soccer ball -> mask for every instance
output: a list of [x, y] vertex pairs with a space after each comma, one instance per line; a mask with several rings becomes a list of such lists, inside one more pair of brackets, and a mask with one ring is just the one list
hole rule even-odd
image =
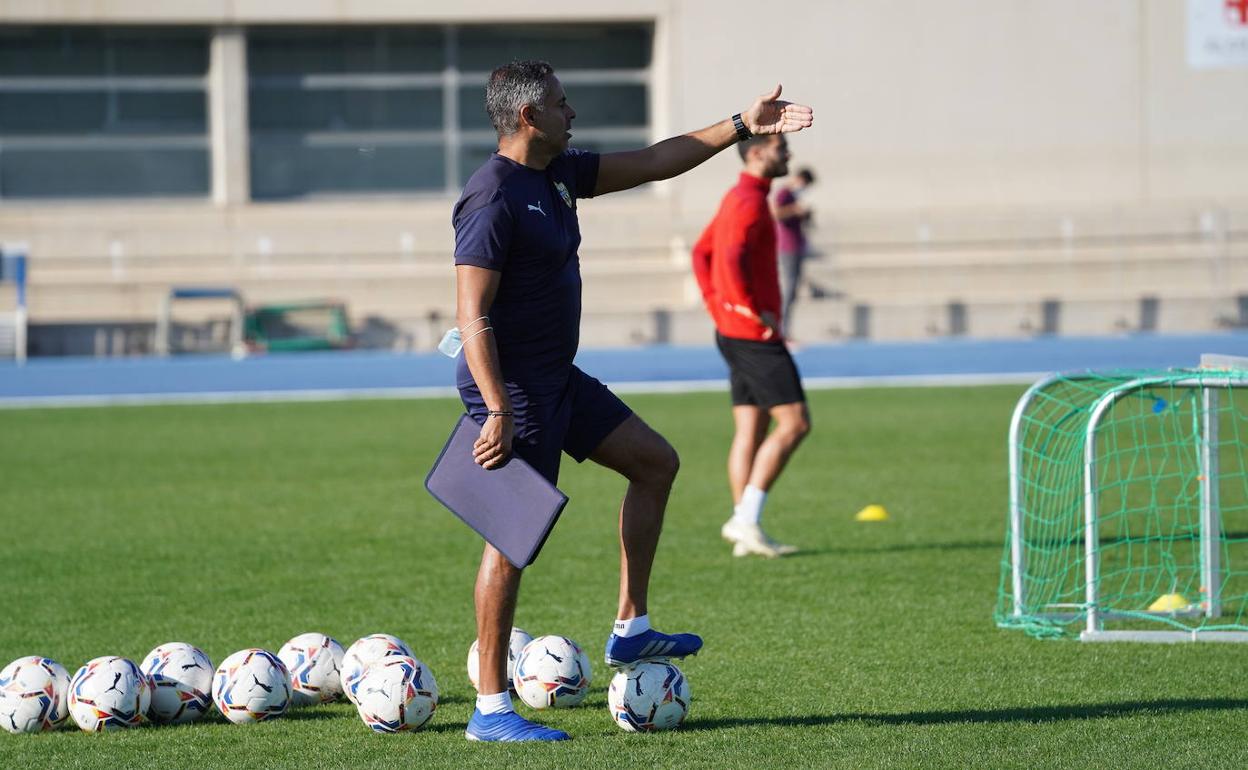
[[615, 723], [624, 730], [632, 732], [646, 732], [671, 729], [680, 725], [687, 715], [691, 696], [688, 680], [675, 664], [664, 661], [647, 661], [618, 671], [610, 683], [608, 693], [608, 707]]
[[12, 733], [33, 733], [56, 729], [68, 718], [67, 698], [70, 679], [67, 670], [54, 660], [38, 656], [27, 656], [13, 661], [0, 672], [0, 726]]
[[148, 716], [153, 722], [167, 724], [182, 724], [196, 720], [208, 711], [212, 704], [211, 692], [214, 668], [212, 662], [202, 650], [188, 643], [175, 642], [161, 645], [152, 650], [144, 659], [141, 670], [150, 680], [153, 688]]
[[562, 636], [546, 635], [534, 639], [525, 646], [515, 665], [514, 684], [517, 693], [524, 702], [536, 709], [570, 707], [579, 704], [588, 695], [592, 674], [588, 657], [574, 641]]
[[418, 729], [428, 722], [436, 709], [439, 694], [437, 685], [431, 671], [417, 659], [404, 655], [390, 655], [372, 663], [361, 678], [357, 680], [356, 694], [358, 711], [363, 722], [376, 732], [389, 733]]
[[294, 637], [279, 650], [278, 656], [290, 672], [293, 689], [293, 706], [305, 706], [335, 701], [342, 693], [341, 668], [345, 656], [341, 644], [331, 637], [319, 633], [311, 632]]
[[138, 665], [128, 659], [115, 656], [103, 656], [91, 660], [77, 671], [70, 682], [68, 703], [71, 716], [81, 729], [88, 732], [119, 729], [136, 726], [143, 722], [151, 702], [151, 684]]
[[250, 648], [236, 652], [225, 659], [215, 672], [212, 695], [217, 708], [229, 721], [239, 724], [257, 722], [279, 716], [287, 710], [291, 700], [290, 676], [285, 666], [277, 656], [263, 649]]
[[363, 675], [369, 664], [384, 657], [401, 655], [415, 658], [411, 649], [400, 638], [387, 634], [373, 634], [357, 640], [347, 649], [343, 657], [341, 667], [341, 682], [343, 692], [352, 703], [358, 704], [354, 694], [355, 686]]
[[[514, 687], [513, 682], [515, 663], [523, 649], [534, 638], [522, 629], [513, 627], [510, 635], [506, 674], [509, 689]], [[474, 689], [479, 689], [479, 662], [478, 641], [474, 640], [468, 653], [466, 666], [469, 679]]]

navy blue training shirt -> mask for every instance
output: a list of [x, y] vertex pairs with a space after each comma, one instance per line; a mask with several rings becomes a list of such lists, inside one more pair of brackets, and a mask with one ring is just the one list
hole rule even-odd
[[[495, 153], [470, 177], [452, 213], [455, 232], [455, 263], [500, 271], [499, 289], [489, 314], [504, 379], [519, 382], [548, 382], [565, 379], [578, 348], [581, 310], [581, 281], [578, 251], [581, 239], [575, 201], [592, 196], [598, 176], [599, 154], [570, 149], [553, 159], [545, 170], [535, 170]], [[461, 388], [474, 385], [464, 355], [458, 357], [457, 379]]]

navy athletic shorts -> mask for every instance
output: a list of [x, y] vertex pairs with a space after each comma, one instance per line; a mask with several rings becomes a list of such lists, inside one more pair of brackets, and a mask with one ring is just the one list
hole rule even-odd
[[782, 342], [766, 342], [726, 337], [717, 333], [716, 338], [717, 345], [730, 371], [731, 398], [734, 406], [749, 405], [768, 409], [778, 405], [802, 402], [806, 400], [799, 374], [791, 355]]
[[[566, 381], [555, 385], [506, 382], [515, 417], [515, 434], [513, 452], [534, 467], [554, 485], [558, 480], [561, 452], [566, 452], [579, 463], [588, 458], [609, 434], [622, 424], [633, 412], [630, 408], [597, 379], [572, 366]], [[483, 424], [488, 411], [478, 389], [474, 386], [459, 388], [461, 399], [469, 414], [479, 424]]]

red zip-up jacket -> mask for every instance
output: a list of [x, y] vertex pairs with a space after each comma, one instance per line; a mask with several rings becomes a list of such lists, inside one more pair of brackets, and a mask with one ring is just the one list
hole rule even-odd
[[707, 308], [719, 333], [725, 337], [761, 341], [777, 341], [769, 328], [758, 319], [761, 313], [770, 312], [779, 324], [781, 320], [781, 301], [777, 265], [775, 225], [767, 200], [771, 182], [742, 172], [736, 186], [730, 189], [721, 202], [720, 208], [695, 245], [692, 252], [693, 269]]

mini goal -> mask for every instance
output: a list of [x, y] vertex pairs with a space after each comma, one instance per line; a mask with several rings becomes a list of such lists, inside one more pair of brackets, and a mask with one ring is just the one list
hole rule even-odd
[[1039, 637], [1075, 637], [1088, 641], [1248, 641], [1248, 358], [1205, 355], [1199, 368], [1071, 373], [1047, 377], [1034, 384], [1016, 404], [1009, 432], [1009, 513], [995, 619], [1000, 627], [1020, 629]]

